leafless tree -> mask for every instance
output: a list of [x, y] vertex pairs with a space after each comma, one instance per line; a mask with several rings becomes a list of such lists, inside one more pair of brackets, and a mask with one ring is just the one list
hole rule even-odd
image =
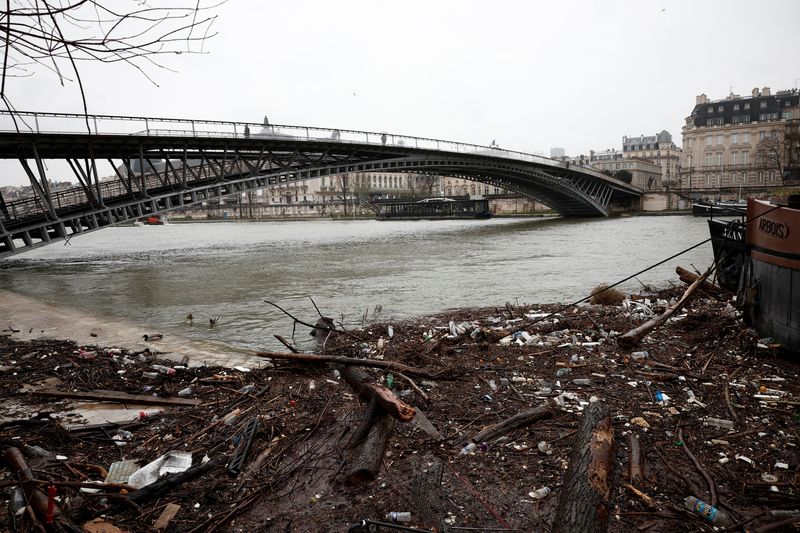
[[428, 174], [418, 174], [414, 176], [417, 187], [422, 194], [428, 196], [428, 197], [433, 196], [434, 191], [433, 190], [436, 183], [436, 177], [432, 175]]
[[170, 0], [166, 6], [151, 7], [146, 0], [6, 0], [0, 11], [0, 41], [3, 47], [3, 63], [0, 81], [0, 96], [10, 112], [13, 107], [7, 96], [9, 78], [34, 76], [43, 69], [54, 72], [63, 86], [67, 82], [78, 82], [85, 114], [88, 112], [83, 83], [78, 65], [82, 62], [125, 63], [142, 73], [147, 79], [154, 83], [148, 72], [149, 68], [168, 69], [161, 61], [168, 54], [203, 53], [203, 43], [212, 36], [211, 29], [216, 16], [214, 12], [221, 2], [211, 5], [204, 5], [201, 0]]
[[351, 176], [347, 173], [336, 175], [335, 180], [336, 188], [340, 199], [342, 199], [344, 215], [347, 216], [347, 202], [351, 192]]
[[754, 149], [753, 156], [754, 162], [765, 170], [772, 171], [776, 171], [782, 182], [786, 160], [786, 153], [784, 143], [784, 136], [783, 132], [775, 130], [771, 135], [767, 135], [764, 139], [760, 140]]

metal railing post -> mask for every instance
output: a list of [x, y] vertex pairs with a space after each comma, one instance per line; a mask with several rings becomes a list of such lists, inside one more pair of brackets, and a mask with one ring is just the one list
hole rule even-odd
[[145, 118], [146, 135], [149, 136], [149, 123], [147, 118]]
[[40, 128], [39, 124], [38, 115], [37, 113], [34, 113], [34, 119], [36, 127], [36, 132], [39, 133], [40, 133]]

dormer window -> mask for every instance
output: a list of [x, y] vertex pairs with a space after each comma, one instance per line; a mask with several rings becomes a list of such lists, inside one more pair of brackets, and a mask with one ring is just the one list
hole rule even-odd
[[749, 110], [750, 108], [750, 104], [749, 102], [744, 104], [744, 110]]
[[724, 108], [722, 105], [720, 105], [717, 110], [719, 111], [717, 112], [723, 112]]
[[714, 108], [715, 107], [711, 106], [708, 109], [709, 114], [714, 112]]
[[735, 111], [739, 111], [740, 107], [739, 104], [734, 104], [733, 109]]
[[760, 108], [763, 109], [767, 108], [767, 102], [765, 101], [761, 101], [760, 104]]

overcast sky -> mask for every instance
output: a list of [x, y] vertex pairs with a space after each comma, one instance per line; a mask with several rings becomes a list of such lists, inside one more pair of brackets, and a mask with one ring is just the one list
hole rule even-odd
[[[231, 0], [217, 9], [216, 36], [205, 44], [205, 54], [169, 56], [165, 63], [177, 72], [149, 70], [158, 87], [129, 67], [83, 64], [82, 71], [91, 113], [260, 122], [266, 113], [272, 123], [306, 125], [389, 132], [484, 144], [496, 139], [500, 147], [545, 154], [556, 145], [572, 155], [621, 146], [622, 135], [651, 135], [666, 128], [680, 145], [680, 129], [698, 94], [705, 93], [712, 99], [724, 98], [730, 91], [747, 96], [754, 86], [784, 89], [797, 87], [800, 70], [798, 55], [799, 0], [649, 1], [475, 1], [407, 0], [403, 2], [308, 1], [274, 2]], [[81, 112], [80, 99], [75, 83], [61, 87], [53, 75], [42, 71], [34, 77], [10, 79], [7, 91], [16, 109], [59, 112]], [[0, 186], [27, 182], [20, 172], [3, 165]]]

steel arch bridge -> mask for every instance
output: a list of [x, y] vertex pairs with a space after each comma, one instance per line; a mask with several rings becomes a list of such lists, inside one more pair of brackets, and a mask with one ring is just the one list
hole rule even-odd
[[[297, 126], [134, 117], [24, 112], [0, 112], [0, 159], [18, 160], [30, 180], [34, 196], [6, 203], [0, 195], [0, 259], [79, 234], [208, 201], [279, 184], [353, 172], [414, 172], [466, 178], [495, 185], [538, 200], [565, 216], [608, 216], [611, 210], [636, 208], [643, 190], [590, 169], [535, 155], [476, 145], [382, 133]], [[46, 161], [65, 161], [79, 184], [66, 190], [52, 191]], [[98, 163], [107, 161], [116, 175], [101, 178]]]

